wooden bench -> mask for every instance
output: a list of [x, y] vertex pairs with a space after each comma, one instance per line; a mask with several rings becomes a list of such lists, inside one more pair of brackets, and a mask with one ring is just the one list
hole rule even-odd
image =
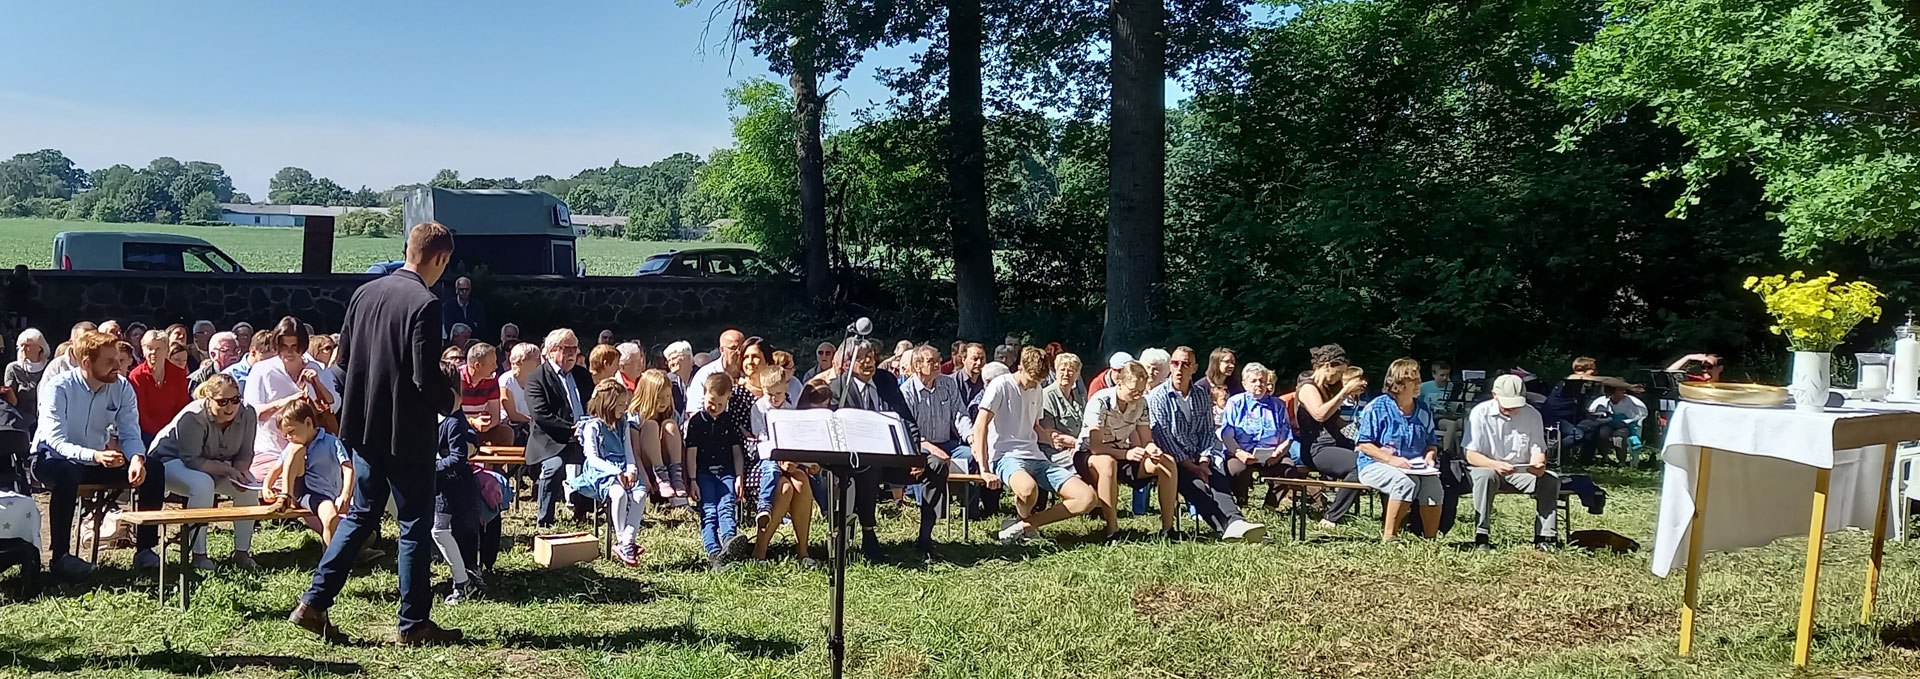
[[[135, 526], [156, 526], [164, 533], [166, 526], [179, 526], [180, 566], [179, 599], [183, 610], [189, 608], [192, 582], [191, 551], [193, 541], [190, 533], [211, 523], [231, 523], [237, 521], [267, 521], [296, 518], [302, 519], [312, 516], [312, 512], [296, 507], [281, 508], [262, 505], [246, 507], [239, 506], [125, 512], [120, 515], [121, 522]], [[164, 605], [166, 580], [166, 559], [163, 553], [158, 578], [159, 599]]]
[[[1353, 489], [1366, 495], [1371, 503], [1378, 490], [1362, 483], [1315, 478], [1275, 477], [1261, 477], [1262, 482], [1303, 491], [1329, 489]], [[1289, 509], [1290, 526], [1296, 541], [1304, 541], [1307, 532], [1308, 518], [1300, 493], [1296, 491]], [[1573, 513], [1571, 504], [1574, 492], [1562, 489], [1558, 495], [1559, 511], [1563, 516], [1556, 523], [1558, 530], [1567, 536], [1573, 531], [1571, 525]], [[1517, 490], [1502, 487], [1498, 495], [1527, 495]], [[1473, 495], [1470, 490], [1458, 496], [1464, 498]]]
[[99, 532], [109, 511], [118, 507], [120, 493], [133, 491], [133, 487], [124, 481], [113, 483], [82, 483], [76, 487], [76, 496], [79, 506], [75, 516], [72, 553], [78, 554], [83, 539], [87, 533], [82, 528], [90, 522], [94, 538], [89, 563], [98, 563], [100, 548]]

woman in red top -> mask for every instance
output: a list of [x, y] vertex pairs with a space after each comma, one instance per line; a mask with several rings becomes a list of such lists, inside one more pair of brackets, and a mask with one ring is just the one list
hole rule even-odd
[[141, 339], [141, 345], [148, 360], [133, 368], [128, 377], [136, 397], [142, 438], [148, 445], [192, 400], [188, 387], [189, 373], [187, 366], [189, 351], [185, 343], [171, 341], [164, 331], [147, 331]]

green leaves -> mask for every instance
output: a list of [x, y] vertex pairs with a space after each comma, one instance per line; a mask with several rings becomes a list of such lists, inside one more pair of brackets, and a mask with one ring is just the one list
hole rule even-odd
[[[1833, 244], [1853, 240], [1883, 240], [1920, 231], [1920, 172], [1915, 171], [1920, 152], [1920, 36], [1911, 4], [1896, 7], [1876, 0], [1612, 0], [1605, 5], [1610, 20], [1594, 39], [1577, 51], [1574, 70], [1551, 87], [1565, 102], [1586, 112], [1562, 132], [1569, 143], [1642, 107], [1685, 134], [1696, 151], [1679, 172], [1694, 189], [1737, 165], [1747, 166], [1764, 181], [1767, 198], [1782, 208], [1774, 215], [1785, 227], [1784, 251], [1803, 258]], [[1687, 214], [1691, 189], [1673, 204], [1676, 215]]]

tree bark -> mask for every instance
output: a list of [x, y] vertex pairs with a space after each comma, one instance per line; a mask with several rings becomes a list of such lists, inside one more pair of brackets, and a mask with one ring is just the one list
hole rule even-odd
[[1164, 9], [1160, 0], [1111, 0], [1112, 30], [1111, 54], [1110, 171], [1106, 288], [1107, 298], [1103, 342], [1106, 351], [1137, 350], [1150, 333], [1154, 302], [1162, 278], [1165, 200], [1165, 48]]
[[984, 342], [997, 327], [997, 299], [992, 240], [988, 225], [988, 207], [985, 182], [986, 142], [984, 135], [982, 56], [983, 29], [981, 0], [948, 0], [949, 63], [948, 78], [949, 134], [949, 184], [950, 222], [956, 289], [958, 337]]
[[811, 63], [796, 58], [794, 72], [790, 78], [795, 104], [793, 115], [797, 125], [796, 146], [798, 162], [797, 175], [804, 256], [805, 281], [810, 298], [816, 302], [825, 301], [831, 296], [833, 285], [829, 261], [822, 139], [822, 114], [823, 102], [818, 91], [818, 78]]

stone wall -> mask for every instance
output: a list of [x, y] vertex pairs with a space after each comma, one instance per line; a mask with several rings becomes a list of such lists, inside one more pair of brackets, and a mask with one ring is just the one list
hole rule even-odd
[[[375, 277], [363, 274], [181, 274], [177, 273], [31, 271], [31, 285], [20, 284], [17, 271], [5, 285], [6, 312], [47, 333], [56, 343], [66, 336], [66, 328], [76, 321], [114, 319], [143, 322], [155, 327], [207, 318], [224, 329], [244, 320], [263, 328], [285, 315], [294, 315], [324, 331], [337, 330], [354, 289]], [[766, 326], [797, 307], [802, 292], [792, 285], [745, 281], [677, 281], [623, 277], [573, 279], [505, 276], [477, 279], [475, 296], [487, 307], [489, 325], [482, 338], [496, 338], [498, 323], [515, 322], [523, 327], [522, 337], [533, 339], [553, 327], [570, 326], [590, 340], [601, 329], [613, 329], [621, 337], [640, 337], [652, 343], [681, 339], [711, 338], [727, 325]], [[435, 291], [451, 296], [451, 280], [444, 280]]]

